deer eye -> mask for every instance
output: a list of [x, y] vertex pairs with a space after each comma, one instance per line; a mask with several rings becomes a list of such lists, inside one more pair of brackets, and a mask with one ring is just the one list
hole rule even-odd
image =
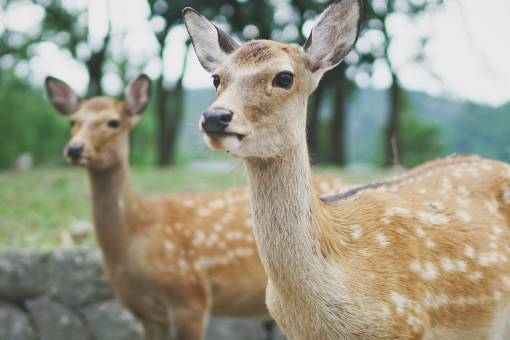
[[278, 74], [274, 77], [273, 84], [274, 87], [289, 88], [293, 85], [293, 74], [289, 72], [282, 72]]
[[119, 120], [111, 120], [108, 122], [108, 126], [112, 128], [118, 128], [120, 124]]
[[214, 84], [215, 88], [219, 88], [218, 87], [220, 84], [220, 77], [217, 75], [213, 75], [213, 86]]

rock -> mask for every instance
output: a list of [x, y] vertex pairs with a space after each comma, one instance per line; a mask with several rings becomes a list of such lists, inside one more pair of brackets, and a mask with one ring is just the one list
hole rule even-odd
[[14, 250], [4, 250], [0, 251], [0, 298], [16, 303], [20, 303], [25, 299], [31, 298], [43, 294], [46, 288], [44, 284], [46, 275], [45, 270], [45, 265], [47, 255], [39, 251], [26, 249], [16, 249]]
[[5, 340], [33, 340], [37, 339], [30, 323], [28, 315], [23, 312], [20, 308], [10, 303], [4, 301], [0, 301], [0, 339]]
[[211, 318], [206, 334], [206, 340], [269, 340], [269, 332], [264, 322], [265, 321], [222, 318]]
[[30, 312], [37, 328], [40, 340], [89, 340], [89, 333], [81, 318], [69, 308], [64, 305], [53, 300], [47, 296], [43, 296], [35, 299], [25, 301], [25, 305]]
[[100, 250], [83, 248], [66, 248], [62, 249], [56, 249], [51, 252], [47, 262], [47, 291], [59, 301], [69, 306], [76, 307], [101, 301], [112, 299], [114, 295], [104, 276], [101, 265], [101, 254]]
[[271, 337], [269, 338], [272, 340], [287, 340], [287, 338], [280, 328], [275, 323], [273, 328]]
[[111, 300], [111, 301], [96, 303], [82, 308], [81, 310], [87, 321], [91, 334], [95, 340], [140, 340], [143, 338], [142, 333], [142, 328], [130, 312], [126, 309], [116, 300]]

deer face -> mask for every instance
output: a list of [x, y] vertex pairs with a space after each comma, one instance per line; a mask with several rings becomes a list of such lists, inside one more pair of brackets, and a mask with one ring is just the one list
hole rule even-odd
[[[281, 43], [270, 41], [251, 41], [234, 51], [227, 62], [218, 67], [213, 74], [217, 87], [216, 100], [202, 116], [198, 127], [204, 132], [205, 142], [214, 150], [224, 150], [237, 157], [255, 156], [260, 157], [273, 157], [292, 147], [304, 137], [304, 129], [306, 122], [306, 111], [302, 112], [299, 108], [306, 104], [308, 94], [313, 90], [311, 83], [311, 74], [300, 62], [300, 50]], [[261, 60], [269, 60], [265, 63], [260, 63]]]
[[56, 109], [69, 117], [71, 124], [71, 138], [64, 148], [64, 157], [72, 164], [98, 169], [105, 169], [119, 163], [123, 160], [127, 160], [129, 147], [128, 132], [138, 121], [148, 102], [150, 94], [150, 81], [146, 76], [142, 76], [127, 86], [125, 94], [126, 100], [122, 102], [106, 97], [95, 97], [88, 100], [81, 99], [69, 86], [57, 79], [48, 77], [46, 81], [48, 96]]
[[215, 101], [202, 116], [199, 125], [207, 144], [214, 150], [224, 150], [237, 157], [274, 157], [285, 154], [305, 138], [307, 97], [316, 87], [324, 72], [339, 64], [353, 47], [358, 35], [361, 16], [361, 3], [357, 0], [341, 0], [334, 3], [319, 17], [304, 47], [293, 47], [289, 45], [267, 40], [253, 40], [240, 46], [231, 38], [193, 9], [187, 8], [183, 11], [184, 19], [197, 55], [203, 67], [212, 74], [217, 91]]

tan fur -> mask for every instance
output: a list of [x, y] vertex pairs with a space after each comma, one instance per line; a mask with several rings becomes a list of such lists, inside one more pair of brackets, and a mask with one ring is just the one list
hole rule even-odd
[[[211, 108], [232, 111], [233, 119], [225, 130], [226, 134], [204, 133], [206, 142], [213, 148], [243, 159], [248, 177], [256, 238], [262, 262], [269, 279], [266, 298], [269, 311], [290, 340], [337, 340], [338, 339], [510, 340], [510, 165], [474, 156], [452, 157], [423, 164], [394, 180], [361, 188], [339, 196], [339, 199], [320, 199], [312, 190], [308, 151], [305, 138], [307, 97], [316, 86], [316, 78], [331, 65], [319, 66], [326, 62], [318, 57], [329, 48], [336, 51], [347, 44], [341, 37], [330, 37], [321, 41], [329, 41], [331, 46], [320, 42], [317, 37], [311, 37], [304, 47], [298, 48], [271, 41], [250, 41], [235, 50], [212, 72], [222, 80]], [[345, 34], [350, 39], [358, 28], [359, 2], [355, 0], [336, 1], [324, 14], [312, 32], [322, 32], [322, 34]], [[282, 70], [295, 74], [292, 88], [273, 87], [272, 82]], [[343, 27], [340, 33], [325, 28], [343, 20], [351, 24]], [[319, 41], [315, 46], [309, 40]]]
[[[267, 277], [261, 264], [253, 234], [248, 189], [242, 188], [213, 193], [199, 194], [159, 195], [148, 197], [139, 197], [130, 190], [128, 155], [128, 133], [132, 125], [122, 103], [108, 97], [96, 97], [83, 102], [79, 108], [70, 118], [75, 122], [69, 144], [84, 145], [83, 158], [73, 162], [87, 167], [92, 187], [93, 211], [96, 235], [103, 252], [104, 271], [118, 298], [143, 324], [145, 329], [145, 339], [169, 339], [170, 324], [178, 339], [198, 340], [203, 338], [203, 330], [209, 315], [250, 318], [269, 318], [264, 299]], [[340, 179], [318, 175], [315, 179], [317, 189], [320, 193], [347, 186]], [[121, 120], [119, 129], [108, 128], [107, 123], [113, 119]]]

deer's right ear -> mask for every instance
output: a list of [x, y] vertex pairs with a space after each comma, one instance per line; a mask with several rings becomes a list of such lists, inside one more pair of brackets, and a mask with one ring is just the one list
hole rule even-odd
[[188, 7], [183, 10], [183, 19], [190, 36], [191, 40], [200, 63], [207, 72], [212, 73], [224, 62], [233, 51], [240, 46], [227, 34], [214, 25], [202, 15], [193, 9]]
[[325, 72], [339, 64], [354, 47], [359, 34], [362, 15], [362, 5], [361, 0], [336, 0], [318, 17], [310, 35], [303, 47], [304, 52], [317, 83]]
[[61, 113], [65, 115], [70, 115], [77, 111], [82, 102], [82, 98], [72, 89], [68, 85], [62, 81], [55, 78], [48, 76], [45, 82], [47, 94], [51, 102], [55, 108]]

